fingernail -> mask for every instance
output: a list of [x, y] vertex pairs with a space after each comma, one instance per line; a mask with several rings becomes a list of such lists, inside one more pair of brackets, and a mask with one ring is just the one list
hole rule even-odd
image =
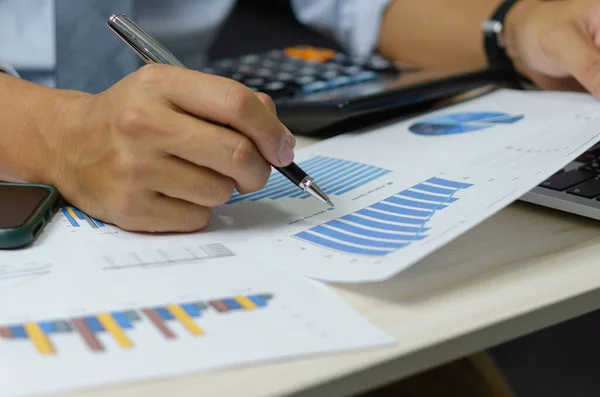
[[287, 135], [282, 141], [282, 145], [279, 151], [278, 156], [279, 161], [281, 166], [286, 166], [290, 164], [294, 159], [295, 153], [294, 155], [293, 147]]
[[288, 141], [292, 148], [295, 148], [297, 143], [295, 138], [292, 133], [291, 133], [287, 127], [285, 127], [285, 132], [288, 139]]

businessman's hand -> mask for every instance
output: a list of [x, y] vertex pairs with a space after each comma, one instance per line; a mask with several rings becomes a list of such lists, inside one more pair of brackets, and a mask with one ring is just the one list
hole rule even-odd
[[541, 88], [553, 90], [585, 90], [600, 98], [600, 0], [562, 0], [555, 1], [521, 0], [510, 10], [505, 22], [505, 39], [507, 52], [520, 72], [529, 78]]
[[63, 116], [71, 120], [49, 140], [50, 150], [61, 154], [53, 168], [60, 170], [49, 182], [57, 186], [66, 199], [95, 217], [133, 231], [192, 231], [202, 229], [209, 221], [212, 208], [228, 201], [235, 188], [244, 194], [263, 188], [270, 174], [271, 165], [286, 166], [293, 160], [295, 139], [276, 117], [273, 103], [266, 95], [256, 94], [240, 84], [230, 80], [170, 66], [153, 65], [143, 67], [101, 94], [73, 99], [63, 106]]

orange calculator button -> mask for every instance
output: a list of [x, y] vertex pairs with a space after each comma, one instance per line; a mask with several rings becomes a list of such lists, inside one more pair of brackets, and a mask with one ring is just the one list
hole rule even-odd
[[292, 58], [296, 58], [301, 59], [306, 61], [321, 62], [325, 62], [330, 60], [334, 57], [336, 53], [334, 50], [322, 48], [318, 48], [306, 46], [287, 47], [284, 51], [286, 55]]

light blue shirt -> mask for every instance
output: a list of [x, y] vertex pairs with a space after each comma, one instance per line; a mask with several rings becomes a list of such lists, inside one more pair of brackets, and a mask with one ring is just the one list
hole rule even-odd
[[[219, 28], [234, 7], [236, 0], [136, 0], [136, 20], [181, 58], [184, 64], [198, 67], [204, 63], [207, 51], [218, 32]], [[9, 64], [19, 71], [37, 70], [42, 77], [47, 72], [46, 78], [40, 78], [39, 82], [53, 86], [52, 73], [56, 66], [56, 54], [54, 14], [54, 0], [0, 0], [0, 69], [10, 71]], [[366, 57], [374, 52], [378, 41], [382, 17], [390, 0], [289, 0], [292, 5], [295, 15], [301, 23], [334, 39], [350, 54], [357, 57]]]

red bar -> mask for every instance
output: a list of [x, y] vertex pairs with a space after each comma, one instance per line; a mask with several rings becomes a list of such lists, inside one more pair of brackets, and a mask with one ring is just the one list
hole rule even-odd
[[73, 325], [79, 333], [88, 346], [92, 351], [104, 351], [104, 348], [100, 342], [86, 324], [84, 319], [80, 318], [75, 318], [70, 320]]
[[0, 327], [0, 337], [9, 339], [14, 337], [11, 329], [8, 327]]
[[212, 306], [219, 312], [226, 312], [230, 310], [230, 309], [223, 301], [219, 300], [214, 300], [209, 302], [211, 306]]
[[171, 339], [176, 338], [176, 336], [171, 329], [169, 329], [160, 316], [156, 312], [154, 309], [146, 308], [141, 310], [151, 321], [161, 332], [166, 338]]

